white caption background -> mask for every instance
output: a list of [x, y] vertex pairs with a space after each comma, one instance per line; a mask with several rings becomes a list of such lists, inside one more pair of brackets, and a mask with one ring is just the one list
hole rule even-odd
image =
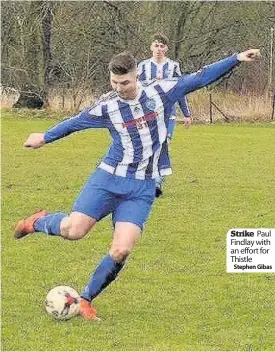
[[227, 272], [259, 272], [257, 273], [275, 272], [275, 228], [238, 228], [234, 229], [230, 229], [227, 234]]

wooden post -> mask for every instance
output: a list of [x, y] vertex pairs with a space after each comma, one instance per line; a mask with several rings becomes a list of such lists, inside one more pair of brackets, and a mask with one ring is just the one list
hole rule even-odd
[[271, 120], [275, 119], [274, 118], [275, 106], [275, 93], [273, 93], [272, 109]]
[[210, 123], [214, 122], [213, 121], [213, 118], [212, 113], [213, 115], [212, 104], [212, 94], [210, 93], [209, 99], [210, 97], [209, 101], [210, 105], [210, 111], [209, 109], [210, 115]]
[[273, 50], [274, 32], [275, 28], [271, 27], [270, 38], [270, 54], [269, 71], [268, 88], [268, 89], [271, 94], [272, 89], [273, 67]]

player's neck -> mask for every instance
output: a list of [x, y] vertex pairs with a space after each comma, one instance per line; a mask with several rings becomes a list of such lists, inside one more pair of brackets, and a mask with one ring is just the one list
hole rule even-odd
[[152, 57], [153, 61], [154, 61], [159, 64], [164, 63], [166, 61], [167, 57], [166, 56], [160, 57], [154, 56]]
[[120, 99], [127, 102], [128, 101], [134, 101], [139, 99], [141, 95], [141, 89], [139, 84], [138, 83], [136, 90], [131, 93], [131, 94], [126, 97], [120, 96]]

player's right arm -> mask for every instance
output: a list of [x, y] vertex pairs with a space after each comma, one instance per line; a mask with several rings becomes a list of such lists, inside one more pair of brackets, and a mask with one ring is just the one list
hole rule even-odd
[[34, 149], [39, 148], [46, 144], [65, 137], [75, 132], [83, 130], [90, 128], [102, 128], [106, 127], [106, 122], [102, 114], [101, 110], [101, 106], [102, 105], [98, 104], [81, 112], [77, 115], [63, 121], [54, 126], [48, 130], [44, 133], [31, 133], [23, 145], [26, 147], [32, 148]]

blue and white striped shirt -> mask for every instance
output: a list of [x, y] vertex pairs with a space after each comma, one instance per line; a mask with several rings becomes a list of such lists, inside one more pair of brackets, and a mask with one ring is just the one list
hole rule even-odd
[[139, 62], [138, 67], [139, 80], [141, 81], [145, 81], [157, 79], [159, 80], [166, 79], [170, 79], [172, 78], [181, 76], [181, 73], [179, 63], [168, 58], [165, 59], [162, 63], [158, 63], [152, 58]]
[[[138, 63], [138, 72], [140, 81], [150, 81], [155, 79], [159, 80], [166, 79], [170, 79], [176, 77], [181, 77], [181, 72], [179, 63], [171, 59], [167, 58], [161, 63], [156, 62], [153, 57], [142, 61]], [[185, 96], [179, 101], [180, 107], [184, 116], [189, 118], [191, 115], [187, 100]], [[173, 119], [176, 112], [174, 108], [171, 116]]]
[[112, 142], [109, 150], [100, 163], [99, 167], [115, 175], [139, 179], [148, 179], [171, 173], [167, 144], [167, 130], [171, 111], [175, 103], [186, 94], [207, 85], [216, 80], [229, 71], [238, 64], [237, 54], [208, 66], [195, 73], [168, 80], [154, 81], [147, 85], [140, 85], [137, 97], [133, 100], [122, 100], [115, 91], [105, 95], [94, 105], [86, 109], [77, 115], [58, 124], [46, 132], [44, 137], [46, 144], [75, 132], [89, 128], [107, 128], [111, 134]]

